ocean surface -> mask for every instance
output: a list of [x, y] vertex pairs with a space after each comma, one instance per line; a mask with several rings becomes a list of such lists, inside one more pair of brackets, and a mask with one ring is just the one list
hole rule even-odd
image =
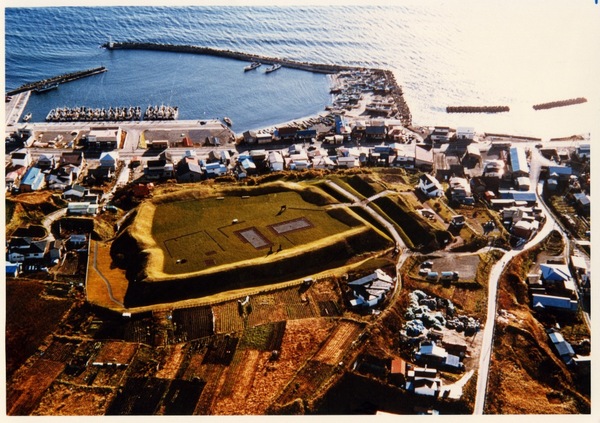
[[[543, 137], [558, 137], [591, 132], [600, 120], [600, 7], [593, 0], [499, 1], [458, 0], [436, 1], [406, 0], [385, 5], [275, 6], [100, 7], [5, 8], [5, 82], [7, 90], [44, 78], [104, 65], [109, 72], [61, 85], [56, 91], [32, 95], [25, 112], [32, 111], [34, 121], [43, 121], [51, 108], [65, 106], [100, 107], [159, 104], [179, 106], [181, 119], [232, 118], [236, 132], [269, 126], [321, 112], [331, 101], [329, 76], [284, 68], [266, 75], [263, 68], [243, 73], [244, 62], [207, 56], [151, 51], [110, 51], [99, 47], [108, 40], [188, 44], [312, 62], [390, 68], [403, 88], [415, 125], [474, 126], [476, 131], [497, 132]], [[447, 105], [509, 105], [511, 112], [500, 114], [446, 114]], [[585, 96], [586, 104], [535, 112], [532, 104]]]

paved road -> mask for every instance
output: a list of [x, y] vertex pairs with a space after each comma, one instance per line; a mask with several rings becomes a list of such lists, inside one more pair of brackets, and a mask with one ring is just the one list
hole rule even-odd
[[539, 176], [542, 164], [546, 164], [546, 159], [541, 155], [537, 149], [532, 149], [532, 156], [530, 164], [530, 178], [533, 186], [537, 186], [536, 194], [538, 198], [538, 207], [540, 207], [547, 218], [545, 223], [538, 233], [520, 250], [512, 250], [506, 253], [499, 262], [494, 265], [489, 275], [488, 292], [488, 302], [487, 317], [485, 325], [478, 372], [477, 391], [474, 410], [474, 415], [482, 415], [484, 410], [492, 347], [493, 347], [493, 339], [494, 327], [497, 313], [496, 306], [496, 301], [498, 281], [507, 263], [514, 257], [535, 246], [546, 238], [552, 230], [559, 230], [563, 236], [566, 243], [568, 240], [564, 233], [556, 223], [551, 213], [541, 198], [543, 184], [539, 182]]
[[404, 250], [406, 247], [402, 239], [392, 224], [387, 221], [374, 210], [366, 205], [369, 202], [383, 195], [387, 195], [391, 192], [381, 193], [362, 201], [354, 195], [330, 180], [324, 181], [332, 188], [344, 196], [352, 201], [352, 205], [361, 207], [375, 219], [385, 227], [393, 238], [399, 251]]

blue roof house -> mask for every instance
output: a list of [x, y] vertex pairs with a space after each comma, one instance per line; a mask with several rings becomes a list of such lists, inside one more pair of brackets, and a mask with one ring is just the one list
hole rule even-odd
[[40, 168], [32, 167], [26, 172], [20, 185], [20, 190], [24, 192], [34, 191], [38, 190], [42, 188], [45, 181], [45, 176], [42, 172]]

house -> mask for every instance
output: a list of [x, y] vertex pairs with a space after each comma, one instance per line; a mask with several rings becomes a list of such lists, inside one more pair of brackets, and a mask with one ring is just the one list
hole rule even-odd
[[87, 236], [84, 234], [73, 234], [68, 238], [67, 242], [67, 246], [70, 248], [74, 248], [75, 249], [83, 247], [87, 244]]
[[35, 167], [31, 167], [24, 175], [20, 184], [19, 188], [21, 192], [28, 192], [40, 190], [44, 187], [45, 180], [45, 176], [42, 172], [40, 168]]
[[322, 155], [318, 156], [315, 156], [312, 160], [312, 164], [314, 169], [332, 169], [335, 167], [335, 163], [331, 158], [326, 155]]
[[416, 145], [414, 150], [415, 154], [415, 167], [424, 171], [429, 171], [433, 168], [434, 158], [434, 154], [433, 149], [429, 149]]
[[63, 240], [54, 240], [49, 243], [48, 257], [51, 263], [57, 263], [63, 256], [65, 249], [65, 245]]
[[458, 127], [456, 131], [456, 139], [459, 140], [473, 140], [475, 136], [475, 133], [474, 128], [470, 127]]
[[122, 132], [121, 128], [99, 127], [97, 128], [91, 128], [87, 136], [87, 143], [88, 147], [93, 148], [107, 150], [112, 150], [117, 148], [120, 142], [122, 136]]
[[407, 372], [407, 362], [400, 358], [396, 358], [391, 360], [391, 364], [390, 368], [389, 377], [390, 382], [397, 386], [404, 386], [406, 382]]
[[341, 157], [337, 157], [337, 163], [338, 167], [349, 168], [359, 167], [360, 165], [358, 158], [353, 156], [343, 156]]
[[268, 159], [269, 166], [272, 172], [280, 171], [283, 171], [285, 167], [284, 164], [285, 163], [282, 155], [281, 152], [275, 150], [269, 152]]
[[251, 158], [241, 158], [238, 162], [245, 174], [254, 174], [258, 171], [256, 165]]
[[70, 168], [73, 176], [73, 180], [77, 180], [86, 164], [86, 161], [83, 152], [79, 151], [72, 152], [65, 152], [60, 156], [59, 163], [59, 171], [63, 168]]
[[93, 165], [89, 167], [86, 178], [86, 182], [90, 184], [101, 184], [105, 181], [111, 180], [114, 175], [114, 171], [109, 167], [104, 167], [98, 164], [99, 165]]
[[464, 157], [463, 155], [463, 160], [465, 160], [477, 163], [477, 164], [481, 165], [482, 159], [481, 153], [477, 145], [475, 144], [470, 144], [466, 146], [466, 151]]
[[5, 263], [6, 271], [6, 276], [9, 277], [16, 278], [21, 273], [22, 269], [22, 264], [20, 263], [15, 263], [7, 262]]
[[426, 195], [430, 197], [441, 197], [443, 194], [443, 187], [437, 179], [431, 175], [424, 173], [419, 178], [418, 190], [419, 189]]
[[487, 178], [495, 178], [502, 179], [505, 171], [505, 166], [504, 161], [500, 160], [487, 160], [484, 164], [483, 176]]
[[348, 137], [351, 133], [351, 129], [347, 119], [340, 115], [336, 115], [334, 120], [335, 124], [335, 133], [341, 137], [341, 139], [340, 143], [342, 142], [344, 137]]
[[570, 343], [565, 340], [561, 333], [553, 329], [548, 330], [548, 335], [553, 346], [556, 351], [560, 357], [566, 364], [570, 364], [572, 360], [576, 355]]
[[248, 130], [242, 133], [244, 142], [248, 144], [255, 144], [257, 141], [257, 133], [256, 131], [252, 131]]
[[591, 155], [590, 144], [580, 144], [576, 149], [576, 153], [579, 158], [582, 159], [587, 159], [591, 158]]
[[441, 126], [436, 126], [430, 135], [430, 138], [433, 143], [445, 143], [449, 141], [449, 137], [450, 129], [449, 127]]
[[21, 181], [22, 178], [27, 171], [27, 168], [23, 167], [24, 166], [20, 166], [16, 168], [15, 168], [7, 173], [5, 176], [5, 184], [7, 189], [9, 189], [13, 187], [13, 186], [17, 186], [19, 181]]
[[117, 166], [119, 159], [119, 155], [118, 151], [109, 151], [107, 152], [102, 152], [99, 158], [99, 162], [101, 167], [110, 169], [113, 173]]
[[532, 191], [524, 191], [506, 190], [498, 190], [499, 196], [500, 194], [500, 199], [509, 200], [513, 200], [516, 202], [523, 202], [529, 206], [534, 206], [537, 204], [537, 200], [536, 193]]
[[585, 216], [589, 216], [591, 209], [591, 200], [588, 194], [582, 193], [576, 193], [572, 195], [575, 200], [575, 205], [579, 212]]
[[298, 130], [296, 127], [290, 126], [287, 126], [283, 127], [278, 127], [275, 132], [277, 137], [282, 140], [286, 140], [295, 139]]
[[353, 289], [354, 297], [350, 302], [351, 306], [356, 307], [373, 307], [379, 304], [384, 300], [385, 296], [394, 286], [394, 282], [392, 278], [380, 269], [376, 269], [374, 272], [366, 276], [348, 283], [348, 286]]
[[153, 179], [170, 178], [174, 176], [174, 167], [172, 163], [167, 163], [166, 159], [156, 159], [152, 160], [148, 160], [144, 169], [144, 175], [149, 179]]
[[531, 182], [529, 177], [523, 176], [521, 176], [516, 178], [515, 183], [516, 186], [519, 191], [529, 191], [531, 188]]
[[443, 365], [445, 362], [448, 355], [447, 351], [444, 348], [437, 345], [433, 342], [423, 342], [420, 347], [419, 351], [415, 355], [415, 359], [418, 363], [422, 363], [432, 365]]
[[331, 136], [326, 136], [323, 141], [324, 144], [342, 144], [344, 139], [345, 138], [341, 135], [335, 135]]
[[442, 382], [438, 375], [437, 369], [416, 367], [414, 370], [408, 370], [407, 375], [407, 382], [405, 387], [407, 391], [413, 392], [418, 395], [423, 395], [427, 396], [438, 397], [442, 386]]
[[540, 267], [542, 282], [549, 288], [553, 289], [553, 292], [558, 292], [572, 298], [577, 298], [577, 290], [575, 282], [570, 272], [568, 265], [564, 264], [541, 264]]
[[87, 189], [80, 185], [74, 184], [76, 185], [73, 185], [63, 192], [63, 199], [65, 199], [69, 201], [81, 201], [86, 193]]
[[296, 134], [296, 138], [301, 141], [311, 140], [317, 136], [317, 132], [316, 129], [306, 129], [304, 130], [298, 130]]
[[529, 176], [529, 165], [528, 165], [525, 151], [522, 147], [516, 146], [518, 147], [510, 147], [510, 163], [512, 175], [513, 178], [516, 178], [520, 176]]
[[86, 216], [93, 215], [97, 214], [99, 209], [99, 205], [84, 201], [79, 202], [70, 202], [67, 207], [67, 215], [81, 215]]
[[556, 179], [560, 181], [564, 181], [569, 180], [572, 174], [572, 169], [570, 166], [558, 165], [554, 165], [552, 166], [548, 166], [548, 175], [552, 178]]
[[451, 177], [449, 180], [450, 190], [451, 196], [451, 200], [464, 204], [474, 204], [474, 199], [472, 195], [469, 181], [465, 178], [457, 177]]
[[225, 175], [228, 171], [227, 167], [219, 162], [214, 162], [216, 163], [207, 163], [205, 166], [206, 176], [209, 178], [217, 177], [223, 175]]
[[52, 154], [43, 154], [39, 156], [36, 166], [43, 170], [49, 169], [51, 170], [55, 168], [58, 163], [57, 162], [54, 155]]
[[532, 296], [532, 305], [534, 309], [541, 309], [539, 310], [548, 309], [553, 310], [575, 312], [578, 310], [579, 304], [577, 300], [570, 299], [569, 297], [563, 297], [544, 294], [538, 294], [534, 293]]
[[381, 126], [377, 125], [368, 125], [365, 130], [365, 137], [367, 141], [381, 141], [387, 139], [387, 128], [381, 124]]
[[181, 159], [177, 165], [176, 172], [176, 177], [178, 182], [194, 182], [201, 181], [204, 177], [204, 171], [198, 159], [194, 157], [189, 156]]
[[28, 168], [32, 162], [31, 156], [28, 150], [23, 148], [12, 152], [11, 157], [11, 164], [13, 167], [22, 166]]

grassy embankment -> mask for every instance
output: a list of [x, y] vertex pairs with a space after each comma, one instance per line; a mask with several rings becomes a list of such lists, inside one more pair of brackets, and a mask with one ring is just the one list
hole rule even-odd
[[[208, 197], [206, 190], [197, 192], [186, 190], [159, 197], [142, 205], [133, 224], [126, 230], [130, 241], [119, 240], [113, 246], [113, 257], [126, 262], [133, 239], [140, 251], [139, 255], [146, 264], [141, 273], [146, 280], [142, 290], [147, 289], [147, 283], [168, 282], [159, 291], [169, 290], [171, 301], [182, 300], [177, 296], [191, 288], [191, 295], [213, 295], [225, 290], [250, 288], [257, 285], [275, 283], [345, 265], [352, 261], [359, 261], [374, 253], [392, 247], [388, 237], [345, 208], [328, 209], [324, 206], [336, 201], [314, 187], [305, 188], [299, 184], [275, 183], [252, 189], [237, 188], [221, 191], [221, 195]], [[258, 249], [235, 232], [251, 228], [270, 244]], [[308, 225], [297, 230], [281, 233], [272, 230], [271, 226], [291, 221], [302, 218]], [[223, 280], [227, 280], [228, 288], [223, 287]]]

